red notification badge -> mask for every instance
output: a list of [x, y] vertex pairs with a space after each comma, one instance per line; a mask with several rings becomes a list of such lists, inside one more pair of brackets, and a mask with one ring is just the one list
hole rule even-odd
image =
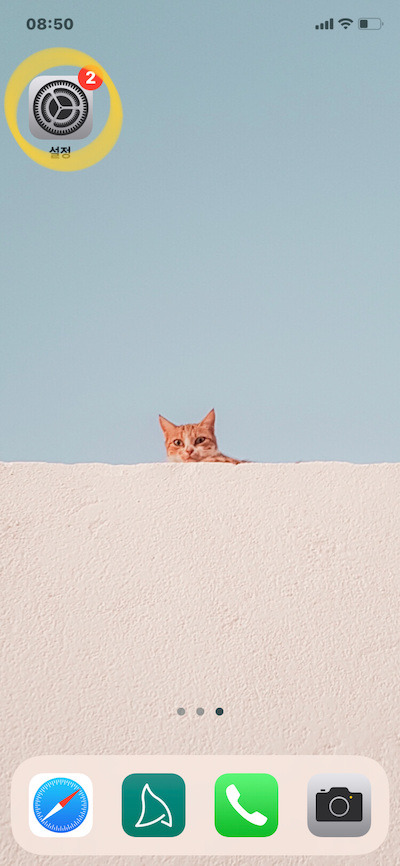
[[96, 74], [96, 72], [87, 68], [82, 68], [78, 74], [78, 80], [82, 88], [89, 90], [94, 90], [99, 88], [103, 82], [102, 78]]

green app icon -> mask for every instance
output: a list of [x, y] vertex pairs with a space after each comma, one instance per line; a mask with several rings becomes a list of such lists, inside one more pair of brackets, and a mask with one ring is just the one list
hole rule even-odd
[[150, 774], [131, 774], [124, 779], [122, 787], [122, 825], [124, 830], [128, 835], [138, 837], [172, 837], [181, 834], [185, 826], [185, 782], [178, 774]]
[[220, 776], [217, 780], [215, 786], [215, 827], [220, 835], [228, 837], [264, 837], [272, 835], [278, 828], [278, 785], [276, 779], [269, 774], [255, 773], [230, 773]]

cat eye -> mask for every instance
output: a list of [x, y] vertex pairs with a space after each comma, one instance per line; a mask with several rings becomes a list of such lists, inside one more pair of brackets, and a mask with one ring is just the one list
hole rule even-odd
[[197, 445], [201, 444], [205, 441], [205, 437], [197, 437], [194, 444]]
[[173, 444], [177, 446], [179, 446], [183, 444], [182, 440], [178, 439], [177, 439], [173, 441]]

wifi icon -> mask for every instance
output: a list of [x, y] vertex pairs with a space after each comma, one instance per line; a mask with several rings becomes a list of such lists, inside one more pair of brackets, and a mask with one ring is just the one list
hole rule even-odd
[[343, 19], [339, 19], [338, 22], [343, 27], [346, 29], [353, 23], [353, 19], [347, 18], [341, 18]]

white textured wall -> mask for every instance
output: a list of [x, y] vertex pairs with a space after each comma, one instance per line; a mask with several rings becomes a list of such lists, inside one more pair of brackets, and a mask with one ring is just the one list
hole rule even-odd
[[[329, 753], [370, 755], [384, 766], [391, 782], [394, 820], [399, 813], [398, 721], [400, 716], [398, 654], [400, 546], [400, 465], [312, 464], [292, 465], [142, 465], [138, 466], [11, 464], [1, 466], [1, 512], [4, 526], [5, 600], [2, 609], [8, 638], [1, 671], [6, 680], [6, 705], [1, 715], [2, 763], [7, 785], [18, 763], [31, 756], [46, 753]], [[57, 864], [59, 859], [33, 857], [17, 847], [8, 828], [8, 804], [3, 797], [1, 864]], [[395, 821], [382, 849], [356, 861], [361, 864], [395, 864], [399, 862], [399, 833]], [[73, 865], [128, 864], [131, 858], [71, 858]], [[270, 858], [268, 864], [319, 864], [319, 858]], [[183, 859], [165, 858], [153, 862], [183, 866]], [[223, 860], [224, 865], [245, 866], [249, 859]], [[183, 719], [175, 714], [180, 704], [191, 710]], [[199, 704], [207, 709], [202, 719], [194, 713]], [[213, 714], [219, 704], [226, 709], [223, 718]], [[345, 864], [346, 858], [329, 858], [323, 862]]]

